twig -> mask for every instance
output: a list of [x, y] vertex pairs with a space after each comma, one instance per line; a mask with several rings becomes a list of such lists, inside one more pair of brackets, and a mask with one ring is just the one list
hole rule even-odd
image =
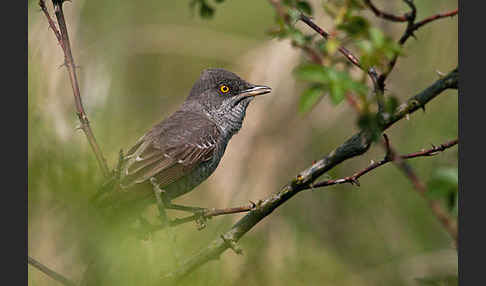
[[[393, 154], [390, 150], [392, 149], [387, 147], [387, 152], [384, 158], [377, 162], [372, 162], [369, 166], [358, 172], [350, 176], [338, 179], [332, 180], [328, 180], [313, 184], [310, 185], [310, 188], [316, 188], [329, 186], [339, 184], [349, 183], [354, 184], [360, 186], [358, 179], [362, 176], [373, 170], [394, 160]], [[458, 139], [455, 139], [440, 145], [427, 150], [423, 150], [418, 152], [402, 155], [398, 157], [404, 160], [420, 157], [433, 156], [445, 150], [458, 144]], [[386, 134], [383, 134], [386, 142], [388, 142], [388, 137], [386, 137]], [[389, 147], [389, 143], [384, 143], [388, 144]]]
[[257, 204], [250, 202], [250, 204], [246, 206], [236, 207], [232, 208], [218, 209], [212, 208], [214, 209], [209, 209], [204, 212], [200, 214], [196, 214], [188, 216], [181, 218], [177, 218], [170, 221], [168, 225], [151, 225], [147, 224], [142, 227], [142, 233], [137, 233], [145, 238], [145, 233], [149, 233], [164, 229], [168, 226], [173, 227], [177, 226], [194, 221], [209, 219], [216, 216], [246, 212], [250, 211], [255, 208], [256, 208]]
[[59, 30], [57, 30], [47, 10], [44, 0], [40, 0], [39, 5], [47, 18], [48, 22], [64, 52], [64, 57], [65, 61], [63, 65], [65, 66], [68, 72], [72, 88], [75, 101], [75, 105], [77, 112], [77, 116], [81, 123], [81, 128], [84, 132], [93, 151], [104, 176], [108, 177], [110, 173], [105, 159], [93, 133], [87, 116], [83, 106], [79, 88], [79, 85], [75, 69], [76, 69], [75, 63], [72, 54], [67, 28], [62, 7], [62, 3], [67, 0], [52, 0], [56, 17], [58, 22]]
[[458, 14], [458, 9], [454, 9], [456, 10], [448, 11], [450, 12], [441, 13], [431, 16], [419, 22], [415, 23], [412, 29], [415, 31], [424, 25], [433, 21], [444, 18], [451, 17], [452, 17]]
[[[414, 32], [423, 26], [427, 24], [436, 20], [457, 15], [458, 9], [453, 10], [449, 12], [444, 13], [440, 13], [429, 17], [421, 21], [415, 23], [416, 13], [416, 8], [410, 0], [404, 0], [411, 8], [411, 12], [406, 14], [407, 20], [407, 27], [404, 33], [399, 40], [398, 43], [402, 47], [410, 37], [414, 37]], [[388, 63], [387, 68], [378, 78], [378, 84], [383, 91], [385, 87], [385, 82], [387, 78], [394, 68], [396, 64], [399, 55], [397, 52], [392, 59]]]
[[[225, 238], [236, 242], [264, 218], [270, 214], [277, 208], [302, 190], [308, 189], [313, 182], [320, 176], [344, 161], [364, 153], [369, 149], [371, 142], [371, 136], [362, 131], [353, 136], [329, 154], [303, 171], [294, 179], [278, 192], [273, 194], [264, 200], [237, 222], [229, 231], [224, 234]], [[383, 131], [408, 114], [414, 112], [434, 98], [445, 90], [457, 86], [458, 76], [458, 72], [456, 68], [446, 76], [438, 80], [428, 88], [411, 98], [408, 102], [405, 107], [398, 111], [384, 122], [380, 129]], [[177, 270], [166, 275], [166, 279], [180, 280], [189, 273], [210, 260], [217, 259], [228, 247], [227, 243], [221, 238], [217, 238], [206, 247], [185, 261]]]
[[429, 150], [410, 154], [405, 157], [395, 155], [395, 151], [391, 146], [387, 138], [385, 147], [395, 165], [403, 172], [412, 183], [415, 189], [427, 202], [433, 213], [453, 239], [457, 248], [458, 236], [457, 222], [443, 208], [438, 200], [432, 200], [426, 196], [427, 190], [426, 186], [422, 182], [416, 174], [413, 169], [404, 159], [414, 158], [422, 156], [431, 156], [436, 154], [441, 151], [458, 143], [458, 139], [453, 140], [438, 147], [434, 147]]
[[40, 0], [38, 4], [46, 17], [48, 21], [49, 26], [54, 33], [61, 47], [63, 46], [63, 44], [60, 33], [59, 32], [47, 9], [45, 2], [45, 0]]
[[[308, 17], [302, 13], [301, 13], [299, 19], [319, 34], [325, 39], [328, 40], [330, 36], [329, 33], [324, 30], [316, 24]], [[338, 46], [338, 51], [342, 54], [354, 65], [358, 67], [363, 70], [363, 68], [358, 58], [352, 54], [349, 50], [344, 47], [340, 46], [339, 48]], [[370, 75], [371, 78], [374, 75]]]
[[397, 22], [405, 22], [407, 21], [407, 17], [404, 15], [399, 16], [384, 12], [378, 9], [371, 1], [372, 0], [364, 0], [364, 2], [372, 11], [376, 16], [390, 21]]
[[[374, 88], [374, 92], [375, 92], [380, 114], [384, 109], [384, 90], [380, 89], [378, 85], [378, 75], [375, 69], [371, 67], [367, 70], [361, 65], [360, 60], [349, 51], [349, 50], [342, 46], [338, 46], [338, 51], [342, 54], [354, 65], [362, 70], [367, 73], [371, 80], [373, 84]], [[327, 41], [330, 36], [330, 34], [316, 24], [308, 17], [301, 12], [299, 19], [319, 34]]]
[[48, 276], [64, 285], [71, 286], [75, 286], [76, 284], [62, 275], [54, 271], [36, 260], [29, 256], [28, 257], [28, 263], [39, 270], [44, 273]]

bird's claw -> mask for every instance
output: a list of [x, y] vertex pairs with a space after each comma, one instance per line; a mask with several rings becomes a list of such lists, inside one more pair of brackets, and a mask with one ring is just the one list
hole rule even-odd
[[204, 229], [207, 225], [207, 220], [209, 219], [206, 215], [208, 211], [208, 209], [201, 209], [199, 210], [194, 212], [194, 216], [196, 217], [195, 221], [197, 229], [200, 230]]

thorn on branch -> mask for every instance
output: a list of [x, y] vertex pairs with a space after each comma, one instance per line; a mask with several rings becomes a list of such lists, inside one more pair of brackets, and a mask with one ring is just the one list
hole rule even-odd
[[360, 184], [357, 178], [352, 178], [348, 181], [352, 184], [350, 185], [357, 185], [355, 186], [360, 187]]
[[436, 73], [439, 77], [439, 79], [443, 78], [446, 74], [438, 70], [436, 70]]
[[390, 141], [386, 133], [383, 133], [384, 142], [385, 146], [386, 152], [384, 160], [387, 161], [392, 161], [394, 160], [394, 156], [392, 150], [391, 151]]
[[59, 64], [58, 69], [61, 69], [63, 67], [68, 67], [67, 64], [67, 62], [65, 61], [60, 65]]

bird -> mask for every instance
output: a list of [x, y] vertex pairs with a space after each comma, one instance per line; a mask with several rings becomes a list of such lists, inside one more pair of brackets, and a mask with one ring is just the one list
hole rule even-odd
[[[209, 68], [202, 71], [199, 78], [194, 84], [185, 100], [179, 109], [144, 133], [125, 154], [121, 154], [117, 174], [116, 187], [119, 198], [147, 197], [151, 195], [147, 185], [159, 190], [165, 208], [175, 208], [181, 210], [192, 211], [199, 209], [171, 204], [172, 200], [189, 192], [206, 180], [216, 169], [224, 154], [230, 140], [242, 127], [247, 108], [253, 99], [257, 96], [270, 93], [271, 87], [249, 83], [234, 73], [221, 68]], [[140, 186], [145, 186], [144, 190], [140, 191]]]

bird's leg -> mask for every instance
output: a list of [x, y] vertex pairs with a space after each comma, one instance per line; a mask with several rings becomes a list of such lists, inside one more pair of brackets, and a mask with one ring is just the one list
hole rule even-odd
[[178, 259], [178, 255], [176, 251], [175, 242], [175, 238], [171, 232], [169, 231], [169, 227], [171, 224], [165, 211], [166, 207], [167, 198], [165, 195], [165, 191], [161, 189], [158, 183], [156, 178], [152, 177], [150, 180], [152, 184], [157, 203], [160, 218], [162, 222], [162, 226], [166, 228], [166, 232], [167, 236], [171, 242], [173, 247], [171, 247], [171, 251], [174, 261], [177, 266], [179, 265]]
[[193, 219], [196, 223], [197, 224], [197, 228], [200, 230], [206, 227], [206, 223], [207, 219], [206, 214], [209, 210], [205, 208], [186, 206], [181, 205], [173, 204], [164, 196], [162, 196], [162, 200], [164, 201], [165, 208], [193, 213]]
[[166, 209], [169, 209], [182, 211], [189, 212], [195, 214], [202, 214], [208, 211], [208, 209], [204, 208], [187, 206], [181, 205], [173, 204], [168, 200], [167, 199], [164, 203]]
[[156, 178], [152, 177], [150, 180], [151, 184], [152, 184], [154, 193], [156, 198], [157, 205], [159, 212], [159, 216], [162, 222], [163, 226], [169, 225], [169, 221], [165, 210], [166, 209], [166, 205], [164, 201], [166, 200], [165, 195], [165, 191], [162, 190], [157, 182]]

